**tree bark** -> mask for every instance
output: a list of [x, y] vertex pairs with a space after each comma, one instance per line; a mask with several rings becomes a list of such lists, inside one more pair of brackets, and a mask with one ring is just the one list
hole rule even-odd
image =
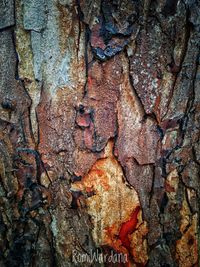
[[[199, 177], [200, 155], [199, 131], [200, 125], [200, 62], [199, 58], [200, 36], [200, 2], [196, 0], [163, 0], [159, 1], [143, 0], [100, 0], [1, 0], [0, 9], [0, 182], [0, 266], [63, 266], [180, 266], [187, 267], [198, 266], [199, 241], [199, 214], [200, 186]], [[89, 261], [89, 255], [105, 255], [103, 262], [98, 259]], [[113, 255], [122, 256], [118, 260]]]

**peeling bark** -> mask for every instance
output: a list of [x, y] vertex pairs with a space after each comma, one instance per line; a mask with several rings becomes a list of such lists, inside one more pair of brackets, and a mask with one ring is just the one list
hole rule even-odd
[[[199, 147], [200, 107], [200, 63], [199, 59], [200, 43], [200, 5], [198, 1], [177, 1], [165, 0], [159, 1], [141, 0], [137, 1], [125, 0], [121, 1], [29, 0], [3, 1], [0, 6], [0, 197], [1, 208], [0, 219], [0, 266], [154, 266], [182, 266], [187, 267], [198, 266], [199, 258], [199, 216], [200, 186], [199, 181], [200, 151]], [[105, 256], [122, 253], [127, 258], [125, 263], [78, 261], [73, 255], [89, 255], [101, 252]]]

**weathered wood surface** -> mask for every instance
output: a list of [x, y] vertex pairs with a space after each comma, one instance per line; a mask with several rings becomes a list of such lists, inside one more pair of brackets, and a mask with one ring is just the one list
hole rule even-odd
[[126, 254], [129, 262], [125, 265], [105, 263], [106, 266], [176, 266], [187, 267], [198, 266], [199, 212], [200, 187], [199, 180], [200, 150], [199, 136], [200, 120], [200, 2], [193, 0], [174, 1], [170, 0], [153, 1], [147, 0], [114, 0], [110, 1], [102, 0], [23, 0], [9, 1], [1, 0], [0, 9], [0, 200], [1, 207], [0, 220], [0, 266], [63, 266], [98, 266], [98, 263], [73, 263], [73, 252], [87, 253], [98, 250], [108, 255], [112, 251]]

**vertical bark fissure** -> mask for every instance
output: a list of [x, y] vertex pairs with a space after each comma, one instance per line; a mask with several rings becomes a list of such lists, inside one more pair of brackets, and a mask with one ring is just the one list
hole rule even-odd
[[[95, 252], [100, 251], [107, 256], [113, 253], [122, 253], [128, 256], [128, 266], [184, 266], [188, 267], [197, 266], [199, 254], [199, 200], [200, 196], [199, 183], [199, 104], [198, 100], [199, 36], [198, 32], [200, 7], [197, 1], [176, 1], [166, 0], [160, 1], [142, 0], [136, 1], [126, 0], [120, 1], [88, 0], [79, 1], [51, 0], [12, 1], [5, 0], [0, 7], [0, 192], [1, 213], [0, 218], [0, 266], [56, 266], [60, 267], [77, 266], [106, 266], [111, 267], [116, 264], [93, 262], [73, 262], [73, 252], [90, 256], [91, 251]], [[32, 110], [36, 106], [36, 115]]]

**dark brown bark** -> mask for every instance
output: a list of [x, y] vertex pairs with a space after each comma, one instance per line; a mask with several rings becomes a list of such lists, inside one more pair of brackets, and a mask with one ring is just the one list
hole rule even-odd
[[199, 61], [200, 27], [200, 2], [194, 0], [176, 1], [166, 0], [158, 1], [142, 0], [102, 1], [44, 0], [15, 1], [2, 0], [0, 6], [0, 166], [0, 266], [100, 266], [101, 262], [84, 260], [77, 256], [101, 252], [107, 256], [113, 253], [121, 253], [127, 257], [127, 263], [104, 262], [104, 266], [180, 266], [187, 267], [198, 266], [199, 240], [199, 208], [200, 188], [199, 179], [200, 151], [199, 147], [200, 109], [200, 65]]

